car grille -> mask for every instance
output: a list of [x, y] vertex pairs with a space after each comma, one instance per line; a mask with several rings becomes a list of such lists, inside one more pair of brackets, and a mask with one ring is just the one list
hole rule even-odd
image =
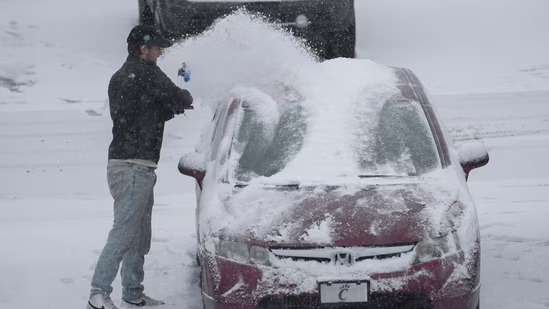
[[331, 262], [342, 265], [351, 265], [357, 262], [370, 259], [384, 259], [403, 256], [401, 255], [412, 251], [415, 245], [411, 244], [406, 245], [390, 246], [362, 247], [346, 247], [299, 249], [287, 248], [271, 248], [272, 253], [279, 258], [286, 258], [294, 260], [324, 262], [328, 263]]
[[338, 309], [427, 309], [432, 308], [430, 301], [426, 295], [422, 294], [397, 293], [391, 294], [381, 294], [373, 293], [370, 297], [370, 302], [363, 304], [321, 304], [319, 296], [286, 296], [276, 297], [278, 296], [264, 298], [259, 304], [258, 308], [265, 309]]

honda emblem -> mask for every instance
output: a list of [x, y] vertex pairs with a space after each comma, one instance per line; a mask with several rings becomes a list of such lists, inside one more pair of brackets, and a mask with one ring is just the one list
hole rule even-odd
[[354, 261], [351, 254], [350, 253], [342, 252], [340, 253], [336, 253], [334, 257], [334, 261], [336, 265], [347, 266], [348, 266], [352, 265]]

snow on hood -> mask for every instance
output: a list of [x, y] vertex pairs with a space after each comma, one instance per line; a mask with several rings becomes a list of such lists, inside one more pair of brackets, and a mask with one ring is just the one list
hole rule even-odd
[[[210, 188], [203, 192], [200, 210], [200, 231], [207, 252], [216, 252], [216, 244], [221, 238], [259, 246], [292, 247], [302, 248], [307, 247], [354, 248], [369, 246], [413, 243], [455, 233], [466, 260], [471, 258], [477, 237], [478, 223], [475, 209], [468, 195], [455, 179], [455, 172], [451, 167], [420, 179], [365, 179], [362, 184], [354, 183], [332, 187], [285, 188], [269, 187], [254, 184], [243, 188], [235, 188], [228, 184], [221, 184], [214, 189]], [[411, 252], [394, 259], [374, 260], [365, 265], [359, 263], [343, 269], [334, 265], [309, 261], [295, 261], [280, 259], [272, 259], [273, 267], [259, 267], [263, 273], [262, 280], [267, 281], [266, 286], [278, 286], [285, 283], [289, 288], [288, 293], [293, 294], [307, 293], [316, 290], [318, 281], [327, 281], [336, 278], [340, 280], [358, 278], [364, 279], [365, 274], [406, 270], [413, 262], [415, 253]], [[375, 290], [392, 290], [404, 282], [397, 278], [375, 282]], [[468, 272], [454, 274], [460, 278], [466, 278]]]
[[208, 220], [210, 231], [227, 238], [244, 240], [253, 244], [266, 246], [273, 245], [306, 246], [368, 246], [401, 243], [411, 243], [445, 234], [460, 224], [454, 220], [450, 222], [446, 214], [452, 206], [456, 212], [463, 212], [463, 205], [459, 203], [459, 193], [455, 186], [440, 185], [440, 178], [411, 181], [387, 181], [383, 184], [365, 183], [358, 187], [348, 188], [344, 186], [330, 187], [308, 187], [304, 188], [270, 187], [255, 185], [229, 191], [227, 196], [222, 202], [224, 210]]

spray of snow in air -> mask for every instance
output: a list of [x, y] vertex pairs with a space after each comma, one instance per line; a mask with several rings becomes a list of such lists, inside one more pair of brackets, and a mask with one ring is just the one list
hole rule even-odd
[[290, 80], [300, 68], [315, 63], [315, 57], [307, 47], [305, 43], [277, 26], [269, 23], [262, 17], [241, 10], [218, 21], [208, 30], [199, 36], [187, 39], [170, 48], [165, 56], [159, 63], [163, 70], [175, 80], [177, 71], [183, 61], [190, 65], [192, 74], [192, 80], [184, 85], [203, 105], [213, 104], [237, 85], [260, 88], [273, 84], [273, 81]]

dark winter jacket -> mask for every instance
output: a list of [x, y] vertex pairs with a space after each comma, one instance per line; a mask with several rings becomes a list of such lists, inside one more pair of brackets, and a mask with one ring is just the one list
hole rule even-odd
[[109, 148], [109, 159], [139, 159], [148, 160], [158, 163], [163, 136], [164, 123], [176, 114], [183, 113], [185, 108], [189, 107], [192, 103], [193, 99], [189, 92], [176, 86], [156, 64], [150, 64], [137, 57], [129, 56], [124, 64], [111, 78], [108, 90], [111, 117], [113, 122], [112, 134], [113, 138]]

